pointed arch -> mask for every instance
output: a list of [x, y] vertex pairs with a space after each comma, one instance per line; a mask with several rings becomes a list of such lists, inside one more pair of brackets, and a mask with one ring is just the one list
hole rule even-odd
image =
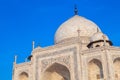
[[63, 65], [58, 63], [55, 63], [53, 64], [49, 67], [46, 69], [41, 78], [43, 78], [40, 80], [70, 80], [70, 73], [67, 67]]
[[97, 59], [92, 59], [88, 64], [88, 80], [100, 80], [104, 78], [103, 75], [103, 70], [101, 61]]
[[114, 66], [114, 74], [115, 80], [120, 80], [120, 57], [116, 58], [113, 62]]
[[29, 73], [23, 72], [19, 75], [19, 80], [28, 80], [29, 75], [27, 74]]

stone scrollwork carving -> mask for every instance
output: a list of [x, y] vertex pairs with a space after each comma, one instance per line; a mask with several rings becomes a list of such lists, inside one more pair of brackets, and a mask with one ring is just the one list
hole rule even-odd
[[42, 72], [47, 68], [53, 64], [56, 63], [60, 63], [64, 65], [66, 65], [66, 68], [67, 66], [70, 70], [70, 55], [68, 56], [63, 56], [55, 58], [46, 59], [41, 61], [41, 70]]
[[101, 61], [101, 56], [93, 56], [95, 57], [91, 56], [93, 57], [89, 57], [87, 58], [87, 62], [88, 64], [91, 60], [96, 59]]

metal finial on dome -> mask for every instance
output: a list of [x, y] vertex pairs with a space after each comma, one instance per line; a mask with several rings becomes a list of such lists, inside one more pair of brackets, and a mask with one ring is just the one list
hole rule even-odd
[[76, 3], [74, 6], [74, 11], [75, 15], [78, 15], [78, 11]]

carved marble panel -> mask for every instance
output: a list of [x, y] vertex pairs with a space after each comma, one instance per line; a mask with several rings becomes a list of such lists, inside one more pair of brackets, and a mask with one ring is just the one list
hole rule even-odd
[[41, 62], [42, 66], [41, 64], [41, 71], [42, 73], [45, 69], [46, 71], [46, 67], [47, 68], [53, 64], [54, 63], [60, 63], [66, 66], [67, 68], [68, 66], [69, 71], [71, 67], [70, 64], [70, 55], [67, 56], [63, 56], [55, 58], [45, 59], [44, 58]]

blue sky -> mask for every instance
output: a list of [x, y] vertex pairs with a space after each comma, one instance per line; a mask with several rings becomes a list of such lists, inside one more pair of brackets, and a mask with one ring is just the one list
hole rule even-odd
[[33, 39], [35, 42], [35, 46], [41, 45], [40, 46], [42, 47], [49, 46], [54, 44], [54, 36], [55, 32], [60, 25], [62, 23], [74, 15], [74, 4], [77, 4], [80, 16], [83, 16], [95, 22], [101, 29], [105, 34], [107, 34], [111, 41], [113, 42], [114, 46], [120, 46], [120, 0], [0, 0], [0, 55], [0, 80], [12, 80], [12, 66], [14, 59], [14, 55], [18, 55], [18, 59], [17, 61], [18, 63], [23, 62], [27, 56], [31, 54], [32, 44]]

